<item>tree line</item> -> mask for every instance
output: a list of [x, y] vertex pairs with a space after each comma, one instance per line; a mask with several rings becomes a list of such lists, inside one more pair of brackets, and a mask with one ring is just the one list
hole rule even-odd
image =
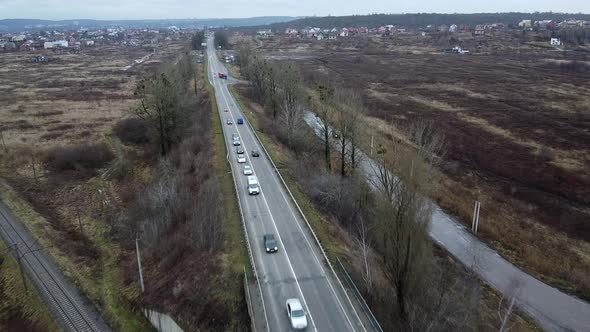
[[[158, 154], [154, 177], [147, 186], [138, 192], [136, 201], [130, 211], [131, 222], [127, 230], [130, 236], [140, 235], [149, 253], [157, 255], [158, 249], [169, 248], [179, 255], [183, 252], [177, 248], [187, 247], [199, 250], [210, 250], [214, 244], [219, 242], [223, 235], [220, 206], [221, 194], [218, 183], [210, 167], [211, 141], [211, 124], [209, 99], [200, 92], [203, 88], [200, 82], [202, 71], [195, 64], [195, 59], [186, 51], [180, 55], [173, 64], [168, 65], [137, 83], [135, 94], [138, 100], [137, 105], [132, 111], [135, 117], [123, 120], [117, 131], [123, 141], [136, 144], [147, 144], [148, 148], [152, 147]], [[172, 241], [166, 238], [175, 230], [183, 229], [183, 236], [178, 236]], [[174, 260], [174, 254], [169, 253], [167, 260]]]
[[[466, 24], [472, 26], [485, 23], [502, 23], [515, 25], [522, 20], [526, 19], [530, 19], [534, 21], [551, 19], [559, 22], [573, 17], [582, 20], [590, 20], [590, 14], [578, 14], [546, 12], [524, 13], [516, 12], [510, 12], [506, 13], [490, 13], [456, 14], [420, 13], [400, 14], [383, 14], [317, 17], [309, 17], [291, 21], [271, 24], [264, 27], [270, 28], [274, 31], [282, 31], [288, 27], [296, 28], [313, 27], [325, 28], [342, 27], [356, 27], [365, 26], [371, 28], [390, 24], [417, 28], [429, 25], [454, 24]], [[250, 28], [254, 31], [261, 28], [261, 26]]]
[[[304, 84], [300, 70], [295, 64], [275, 62], [265, 59], [246, 43], [239, 46], [238, 64], [241, 74], [249, 81], [254, 99], [264, 106], [265, 113], [257, 119], [266, 134], [275, 135], [296, 155], [287, 164], [290, 173], [304, 191], [321, 211], [348, 233], [354, 242], [349, 266], [361, 282], [361, 288], [386, 330], [477, 330], [481, 320], [477, 307], [482, 291], [475, 275], [458, 273], [435, 257], [433, 245], [428, 234], [434, 204], [428, 198], [437, 188], [437, 170], [445, 154], [445, 137], [438, 131], [434, 123], [416, 118], [402, 130], [406, 141], [377, 147], [372, 170], [367, 174], [359, 168], [365, 155], [359, 152], [363, 138], [362, 117], [366, 111], [360, 91], [342, 88], [328, 79], [321, 78]], [[311, 116], [318, 124], [319, 139], [303, 121], [303, 116]], [[511, 312], [501, 303], [499, 313], [504, 323]]]

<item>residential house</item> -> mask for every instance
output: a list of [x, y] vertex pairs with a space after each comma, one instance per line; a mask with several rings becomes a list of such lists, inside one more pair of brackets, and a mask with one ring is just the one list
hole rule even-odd
[[368, 33], [368, 28], [366, 27], [360, 27], [358, 30], [359, 33], [366, 34]]
[[21, 34], [22, 35], [13, 36], [11, 39], [12, 42], [22, 42], [26, 40], [26, 36]]
[[528, 19], [530, 20], [522, 20], [522, 21], [518, 23], [518, 26], [522, 28], [531, 28], [532, 26], [532, 20]]
[[447, 32], [448, 30], [448, 26], [446, 24], [442, 24], [438, 27], [438, 31], [443, 32]]
[[338, 35], [338, 32], [330, 32], [328, 36], [328, 39], [331, 40], [336, 40]]
[[477, 25], [475, 28], [474, 34], [477, 36], [481, 36], [485, 35], [485, 26], [483, 25]]
[[380, 34], [386, 34], [384, 33], [388, 32], [388, 30], [385, 26], [381, 26], [377, 28], [377, 32]]
[[455, 24], [452, 24], [449, 28], [449, 30], [447, 30], [451, 33], [453, 33], [457, 32], [458, 28], [459, 27]]
[[271, 29], [264, 29], [262, 30], [258, 30], [257, 33], [260, 37], [261, 36], [265, 37], [271, 35], [272, 33]]
[[319, 42], [319, 40], [323, 40], [325, 37], [324, 33], [322, 31], [318, 32], [315, 36], [315, 37]]
[[46, 49], [61, 48], [66, 48], [69, 46], [68, 41], [64, 40], [56, 40], [58, 41], [46, 42], [44, 44], [44, 48]]
[[342, 28], [339, 34], [340, 37], [348, 37], [349, 33], [349, 29], [346, 28]]

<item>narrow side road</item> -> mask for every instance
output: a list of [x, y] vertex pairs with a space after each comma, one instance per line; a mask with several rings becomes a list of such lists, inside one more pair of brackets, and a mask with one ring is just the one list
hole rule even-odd
[[[502, 257], [494, 250], [470, 232], [453, 217], [443, 212], [441, 208], [432, 202], [434, 209], [431, 222], [430, 235], [434, 241], [444, 248], [467, 267], [474, 270], [478, 275], [506, 297], [516, 296], [518, 305], [537, 321], [545, 329], [551, 331], [590, 331], [590, 304], [573, 296], [564, 293], [557, 289], [546, 284], [521, 270]], [[379, 182], [371, 179], [375, 176], [376, 162], [362, 152], [360, 158], [360, 168], [369, 181], [373, 183]], [[314, 113], [306, 112], [305, 121], [321, 139], [323, 134], [321, 124]]]

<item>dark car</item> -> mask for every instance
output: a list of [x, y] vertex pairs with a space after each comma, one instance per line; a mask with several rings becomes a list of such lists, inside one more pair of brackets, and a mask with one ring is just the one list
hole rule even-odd
[[267, 234], [263, 236], [263, 240], [266, 252], [269, 253], [277, 252], [278, 248], [278, 244], [273, 234]]
[[242, 147], [238, 146], [237, 148], [236, 146], [236, 153], [239, 154], [244, 154], [244, 149]]
[[252, 150], [251, 153], [253, 157], [259, 157], [260, 155], [259, 151], [257, 150]]

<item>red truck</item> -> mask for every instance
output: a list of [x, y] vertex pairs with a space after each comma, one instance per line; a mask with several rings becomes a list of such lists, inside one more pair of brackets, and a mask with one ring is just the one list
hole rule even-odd
[[223, 79], [227, 79], [227, 75], [225, 73], [219, 72], [218, 75], [218, 77]]

